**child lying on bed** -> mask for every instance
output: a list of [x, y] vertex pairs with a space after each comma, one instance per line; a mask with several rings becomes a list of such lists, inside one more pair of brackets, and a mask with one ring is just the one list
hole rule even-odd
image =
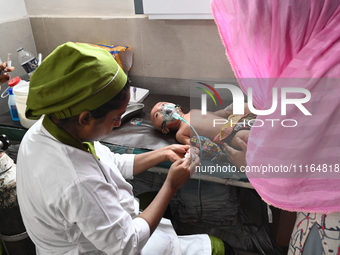
[[[192, 110], [185, 114], [180, 107], [177, 108], [180, 116], [190, 123], [201, 138], [203, 137], [205, 146], [212, 141], [216, 143], [226, 142], [235, 149], [242, 150], [236, 139], [238, 137], [246, 143], [247, 143], [250, 130], [252, 123], [248, 124], [248, 122], [256, 118], [256, 116], [250, 112], [246, 104], [245, 105], [245, 115], [232, 115], [232, 104], [224, 109], [214, 112], [209, 112], [205, 115], [201, 115], [201, 110]], [[150, 116], [152, 122], [156, 129], [160, 130], [161, 132], [165, 134], [171, 131], [176, 131], [176, 137], [177, 141], [183, 144], [191, 144], [198, 143], [194, 133], [188, 124], [179, 120], [175, 120], [166, 124], [160, 112], [163, 104], [169, 104], [166, 102], [158, 102], [151, 111]], [[214, 125], [214, 119], [225, 120], [227, 124], [221, 125]], [[210, 139], [208, 141], [204, 138]]]

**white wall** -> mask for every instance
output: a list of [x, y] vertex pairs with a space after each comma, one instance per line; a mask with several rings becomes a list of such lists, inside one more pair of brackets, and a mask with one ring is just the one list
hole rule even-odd
[[80, 1], [70, 0], [25, 0], [27, 8], [28, 15], [31, 17], [49, 17], [47, 16], [56, 17], [68, 17], [72, 16], [87, 17], [112, 16], [123, 15], [134, 15], [134, 0], [84, 0]]
[[3, 22], [10, 21], [27, 17], [27, 13], [26, 9], [25, 2], [24, 0], [0, 0], [0, 7], [1, 5], [0, 12], [0, 22]]

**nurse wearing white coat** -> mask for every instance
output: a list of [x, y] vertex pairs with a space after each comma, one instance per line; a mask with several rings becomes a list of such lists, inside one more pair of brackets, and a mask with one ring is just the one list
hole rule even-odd
[[[115, 155], [106, 147], [96, 141], [110, 132], [121, 124], [121, 116], [125, 111], [130, 97], [125, 74], [110, 54], [104, 50], [83, 44], [67, 43], [60, 46], [47, 57], [31, 77], [29, 94], [27, 102], [26, 118], [37, 119], [45, 115], [29, 129], [21, 142], [17, 163], [17, 192], [19, 205], [25, 226], [30, 237], [36, 246], [37, 254], [158, 254], [212, 254], [211, 242], [207, 235], [196, 235], [181, 237], [176, 236], [170, 222], [161, 218], [174, 193], [190, 179], [190, 172], [199, 162], [199, 158], [184, 159], [188, 146], [174, 145], [147, 153], [136, 155]], [[167, 159], [173, 162], [166, 180], [153, 202], [139, 215], [135, 204], [131, 185], [125, 180]]]

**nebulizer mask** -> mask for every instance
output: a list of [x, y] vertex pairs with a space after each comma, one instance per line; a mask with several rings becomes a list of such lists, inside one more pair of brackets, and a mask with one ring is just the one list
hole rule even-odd
[[[190, 125], [187, 121], [180, 116], [179, 109], [182, 111], [182, 109], [180, 105], [176, 105], [171, 103], [166, 103], [168, 104], [164, 104], [161, 106], [160, 113], [163, 119], [162, 127], [162, 131], [165, 135], [166, 134], [170, 131], [166, 128], [166, 124], [171, 122], [175, 120], [180, 120]], [[146, 125], [152, 127], [154, 127], [146, 124], [142, 124], [143, 119], [139, 118], [134, 118], [136, 119], [132, 119], [130, 123], [133, 125]]]
[[164, 121], [163, 120], [162, 127], [162, 132], [166, 135], [169, 131], [166, 126], [166, 124], [172, 122], [176, 120], [179, 120], [184, 122], [190, 126], [191, 126], [189, 122], [182, 117], [181, 118], [180, 112], [182, 109], [180, 105], [176, 105], [172, 103], [166, 103], [161, 106], [160, 113]]
[[166, 103], [168, 104], [163, 104], [161, 107], [160, 112], [165, 122], [169, 123], [175, 120], [181, 120], [185, 122], [187, 122], [180, 116], [179, 112], [179, 109], [181, 109], [181, 107], [172, 103]]

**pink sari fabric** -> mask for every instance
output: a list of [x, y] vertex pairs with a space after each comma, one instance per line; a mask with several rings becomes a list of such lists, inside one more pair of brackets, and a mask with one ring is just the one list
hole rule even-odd
[[[258, 116], [257, 120], [262, 120], [265, 125], [251, 129], [248, 145], [247, 156], [248, 170], [247, 175], [251, 183], [265, 202], [285, 210], [323, 213], [340, 212], [340, 173], [339, 169], [340, 157], [340, 0], [212, 0], [211, 5], [213, 14], [229, 60], [242, 89], [246, 94], [250, 86], [253, 91], [253, 103], [256, 109], [263, 110], [269, 109], [272, 104], [272, 88], [293, 87], [302, 87], [311, 92], [311, 99], [303, 105], [313, 116], [307, 116], [295, 105], [287, 106], [287, 114], [283, 116], [279, 110], [267, 116]], [[298, 124], [294, 127], [284, 127], [280, 123], [287, 119], [296, 120]], [[267, 173], [271, 166], [277, 166], [275, 173]], [[249, 171], [252, 167], [260, 172]]]

